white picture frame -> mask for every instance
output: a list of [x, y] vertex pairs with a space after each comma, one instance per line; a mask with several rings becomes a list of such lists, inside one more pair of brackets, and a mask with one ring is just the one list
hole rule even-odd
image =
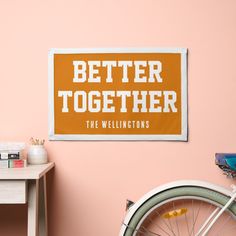
[[[188, 141], [188, 118], [187, 109], [188, 105], [187, 100], [187, 48], [110, 48], [76, 49], [60, 49], [56, 48], [49, 51], [48, 62], [49, 92], [49, 140], [76, 140], [80, 141], [87, 140], [91, 141], [104, 140], [110, 141], [113, 140], [118, 140], [122, 141], [126, 140], [141, 141]], [[181, 134], [175, 135], [165, 135], [161, 134], [153, 135], [132, 135], [103, 134], [99, 135], [73, 134], [55, 134], [54, 127], [55, 118], [54, 115], [54, 54], [78, 54], [80, 53], [176, 53], [181, 54], [181, 105], [182, 111], [181, 124], [182, 122]]]

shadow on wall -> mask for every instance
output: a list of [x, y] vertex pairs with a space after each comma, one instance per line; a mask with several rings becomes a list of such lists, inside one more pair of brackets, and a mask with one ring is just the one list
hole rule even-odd
[[16, 236], [24, 236], [27, 235], [27, 207], [25, 204], [21, 205], [16, 205], [12, 204], [14, 205], [0, 205], [0, 236], [8, 235], [11, 236], [15, 236], [16, 228], [20, 234]]

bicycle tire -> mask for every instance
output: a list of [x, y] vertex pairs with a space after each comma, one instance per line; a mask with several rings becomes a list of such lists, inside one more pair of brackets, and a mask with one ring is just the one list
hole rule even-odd
[[[181, 198], [187, 197], [200, 198], [207, 202], [208, 202], [221, 207], [225, 205], [228, 201], [230, 197], [216, 191], [212, 189], [208, 189], [203, 187], [197, 186], [181, 186], [175, 188], [166, 190], [153, 196], [150, 198], [140, 206], [130, 220], [123, 235], [124, 236], [132, 236], [136, 234], [137, 227], [140, 223], [140, 222], [149, 211], [156, 206], [161, 203], [175, 198]], [[236, 202], [233, 202], [228, 209], [236, 218]]]

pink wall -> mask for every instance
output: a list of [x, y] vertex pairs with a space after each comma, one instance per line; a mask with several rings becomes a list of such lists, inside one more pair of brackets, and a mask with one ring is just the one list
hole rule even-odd
[[[63, 48], [98, 47], [187, 47], [189, 51], [189, 86], [189, 143], [175, 142], [47, 142], [50, 159], [56, 163], [55, 173], [50, 177], [49, 216], [49, 224], [50, 236], [114, 236], [118, 234], [124, 211], [126, 198], [136, 200], [149, 190], [160, 184], [177, 179], [201, 179], [227, 186], [233, 182], [226, 179], [214, 165], [214, 152], [235, 152], [236, 136], [235, 86], [236, 72], [236, 33], [235, 29], [236, 15], [236, 2], [232, 0], [223, 1], [155, 0], [86, 0], [65, 0], [35, 1], [29, 0], [13, 1], [1, 0], [0, 5], [0, 113], [0, 140], [17, 140], [27, 142], [31, 136], [47, 139], [48, 127], [48, 101], [47, 54], [49, 49], [53, 47]], [[26, 232], [26, 214], [24, 206], [0, 206], [0, 236], [23, 236]]]

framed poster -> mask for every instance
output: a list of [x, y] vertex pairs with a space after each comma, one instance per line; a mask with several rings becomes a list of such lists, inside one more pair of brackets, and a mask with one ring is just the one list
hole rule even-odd
[[132, 49], [120, 48], [118, 49], [52, 49], [49, 53], [49, 140], [174, 140], [187, 141], [187, 49], [179, 48], [168, 49], [158, 48], [144, 48]]

